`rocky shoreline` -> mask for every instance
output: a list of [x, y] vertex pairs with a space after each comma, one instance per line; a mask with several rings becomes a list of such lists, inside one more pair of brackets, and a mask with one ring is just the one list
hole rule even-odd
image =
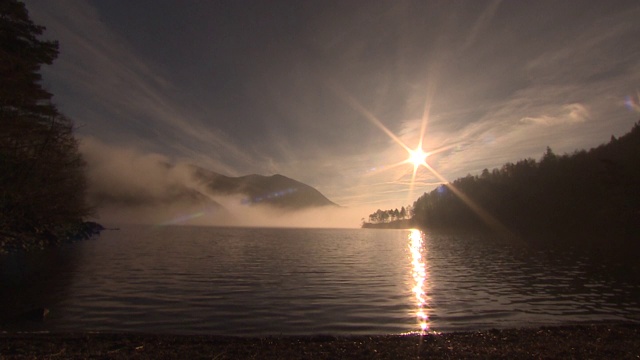
[[199, 358], [216, 359], [422, 359], [427, 358], [460, 359], [464, 358], [519, 359], [565, 359], [569, 358], [584, 359], [637, 359], [640, 355], [640, 324], [619, 323], [481, 331], [477, 332], [420, 335], [352, 336], [343, 337], [327, 336], [281, 336], [256, 338], [213, 336], [192, 336], [86, 333], [80, 334], [16, 333], [0, 333], [0, 359], [62, 358], [67, 359], [195, 359]]
[[5, 253], [11, 253], [21, 251], [29, 251], [46, 248], [52, 246], [58, 246], [64, 244], [88, 239], [98, 234], [106, 228], [95, 222], [82, 222], [58, 232], [54, 233], [44, 230], [33, 229], [32, 231], [19, 233], [0, 229], [0, 254]]

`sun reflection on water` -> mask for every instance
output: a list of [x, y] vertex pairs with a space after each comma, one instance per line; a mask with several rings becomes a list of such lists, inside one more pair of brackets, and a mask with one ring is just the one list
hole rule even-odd
[[409, 237], [410, 242], [409, 246], [412, 259], [412, 273], [414, 281], [414, 286], [412, 290], [415, 296], [416, 304], [416, 315], [419, 326], [419, 332], [423, 334], [430, 331], [429, 326], [428, 305], [427, 301], [428, 299], [426, 291], [427, 281], [427, 273], [425, 260], [423, 256], [424, 248], [424, 241], [421, 231], [415, 229], [411, 229]]

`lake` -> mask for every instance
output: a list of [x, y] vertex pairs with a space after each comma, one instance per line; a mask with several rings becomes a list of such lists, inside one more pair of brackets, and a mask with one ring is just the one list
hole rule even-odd
[[[31, 253], [0, 255], [0, 304], [2, 311], [0, 331], [86, 331], [232, 335], [391, 334], [441, 332], [609, 321], [640, 321], [640, 281], [612, 271], [615, 267], [579, 254], [538, 250], [519, 244], [460, 234], [422, 232], [415, 230], [227, 228], [178, 226], [127, 226], [117, 230], [105, 231], [96, 239]], [[51, 311], [45, 322], [30, 321], [17, 317], [22, 311], [44, 306]]]

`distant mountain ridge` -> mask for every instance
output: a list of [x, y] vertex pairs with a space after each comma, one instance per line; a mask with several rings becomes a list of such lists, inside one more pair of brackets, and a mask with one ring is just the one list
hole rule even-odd
[[241, 205], [249, 206], [258, 205], [267, 205], [286, 210], [295, 210], [328, 206], [339, 207], [313, 187], [279, 174], [267, 176], [253, 174], [239, 177], [231, 177], [194, 165], [177, 165], [162, 161], [157, 163], [154, 171], [148, 172], [139, 178], [121, 177], [115, 182], [103, 182], [91, 187], [88, 196], [90, 202], [97, 207], [111, 206], [129, 208], [150, 206], [158, 209], [169, 208], [174, 205], [183, 206], [194, 205], [210, 209], [215, 208], [222, 210], [226, 207], [220, 203], [226, 197], [240, 198]]
[[194, 180], [205, 186], [207, 190], [214, 194], [223, 195], [240, 195], [245, 196], [242, 203], [247, 205], [262, 204], [270, 205], [288, 209], [299, 209], [311, 207], [332, 206], [338, 206], [313, 187], [298, 181], [279, 174], [268, 176], [254, 174], [238, 177], [230, 177], [196, 166], [192, 166]]

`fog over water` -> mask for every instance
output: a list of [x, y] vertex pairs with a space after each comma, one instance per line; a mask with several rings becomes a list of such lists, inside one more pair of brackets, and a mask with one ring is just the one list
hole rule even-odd
[[194, 178], [192, 164], [187, 160], [172, 161], [165, 156], [153, 153], [143, 153], [132, 147], [120, 147], [106, 144], [95, 138], [86, 137], [82, 139], [81, 150], [88, 166], [89, 192], [89, 201], [96, 206], [97, 220], [108, 224], [116, 223], [143, 224], [176, 224], [275, 227], [327, 227], [346, 228], [359, 227], [363, 216], [367, 214], [369, 208], [321, 207], [302, 209], [294, 211], [262, 204], [247, 204], [246, 197], [241, 195], [225, 196], [214, 193], [203, 184]]

